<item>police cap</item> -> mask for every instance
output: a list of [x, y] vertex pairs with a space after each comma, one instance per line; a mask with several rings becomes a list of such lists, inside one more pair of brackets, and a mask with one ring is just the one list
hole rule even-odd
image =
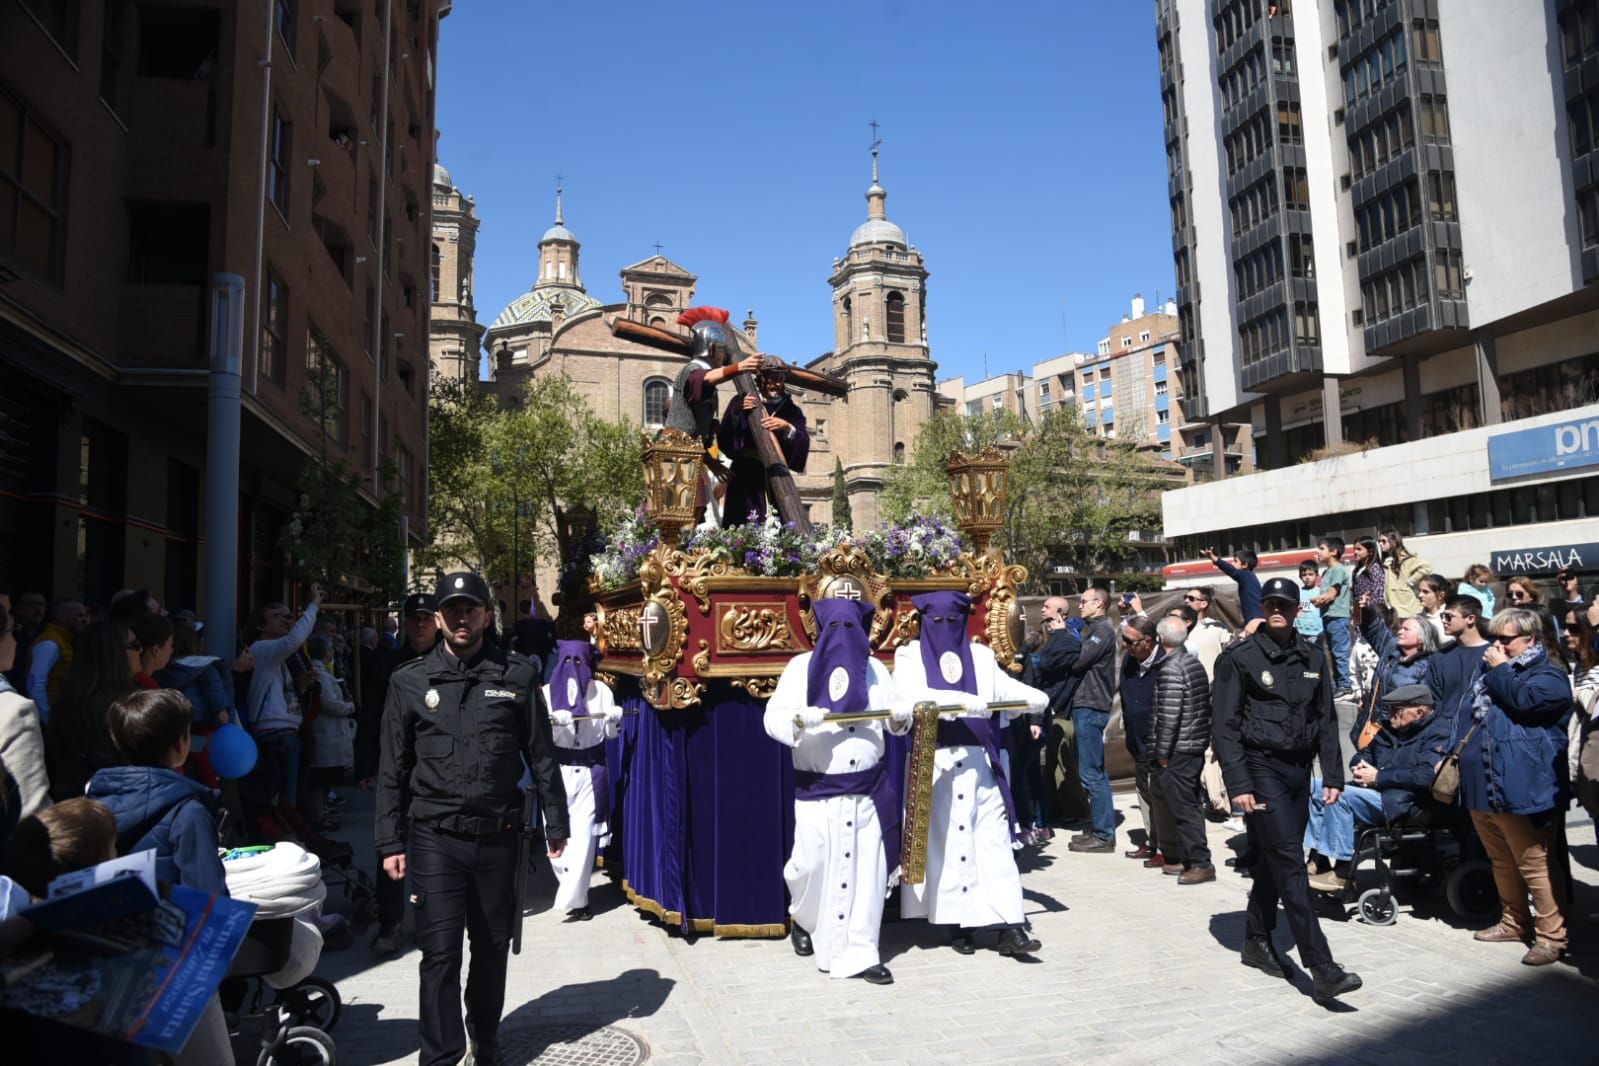
[[1295, 581], [1281, 577], [1270, 579], [1263, 583], [1261, 591], [1261, 600], [1276, 599], [1295, 604], [1300, 603], [1300, 587]]
[[465, 598], [481, 606], [489, 604], [491, 597], [489, 588], [483, 577], [471, 572], [463, 571], [449, 574], [440, 582], [435, 594], [437, 608], [441, 609], [453, 600]]

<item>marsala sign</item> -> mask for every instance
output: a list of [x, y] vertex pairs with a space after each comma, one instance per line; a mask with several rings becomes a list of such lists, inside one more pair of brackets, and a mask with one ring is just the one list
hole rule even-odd
[[1583, 571], [1599, 569], [1599, 543], [1583, 543], [1497, 551], [1492, 552], [1491, 568], [1502, 577], [1558, 572], [1562, 570]]

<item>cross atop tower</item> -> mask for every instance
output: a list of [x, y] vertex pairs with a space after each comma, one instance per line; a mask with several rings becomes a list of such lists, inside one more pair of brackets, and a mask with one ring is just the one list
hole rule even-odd
[[555, 225], [564, 225], [562, 204], [562, 200], [564, 176], [558, 173], [555, 177], [557, 184], [557, 197]]
[[654, 249], [657, 256], [661, 254], [663, 248], [663, 244], [657, 240], [653, 246]]
[[872, 180], [874, 185], [878, 183], [878, 152], [883, 140], [878, 135], [880, 125], [875, 118], [868, 123], [872, 131], [872, 139], [870, 148], [873, 164]]

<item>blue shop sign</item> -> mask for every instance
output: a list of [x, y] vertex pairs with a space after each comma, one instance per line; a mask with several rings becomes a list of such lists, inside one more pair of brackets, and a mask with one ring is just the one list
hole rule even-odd
[[1492, 552], [1490, 567], [1501, 579], [1514, 576], [1554, 573], [1564, 570], [1579, 572], [1599, 570], [1599, 543], [1587, 543], [1531, 547]]
[[1594, 417], [1489, 436], [1488, 443], [1491, 480], [1498, 480], [1579, 469], [1599, 465], [1599, 415]]

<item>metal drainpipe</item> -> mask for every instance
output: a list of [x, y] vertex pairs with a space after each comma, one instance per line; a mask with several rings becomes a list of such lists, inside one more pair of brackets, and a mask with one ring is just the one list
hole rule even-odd
[[[264, 279], [264, 233], [272, 108], [271, 85], [271, 68], [275, 33], [273, 0], [264, 0], [265, 22], [265, 53], [259, 64], [262, 70], [262, 92], [259, 183], [254, 253], [253, 302], [256, 320], [260, 321]], [[258, 392], [261, 348], [261, 329], [253, 329], [251, 388], [252, 396]]]
[[371, 472], [375, 495], [383, 454], [384, 441], [379, 437], [383, 347], [391, 339], [383, 335], [382, 309], [384, 284], [387, 267], [387, 242], [383, 236], [387, 232], [386, 199], [389, 178], [388, 165], [389, 95], [393, 47], [392, 16], [393, 0], [385, 0], [383, 78], [380, 96], [380, 128], [377, 132], [380, 140], [378, 219], [379, 227], [377, 257], [378, 268], [374, 290], [371, 322], [376, 333], [373, 356], [375, 368], [372, 407], [372, 424], [375, 443], [373, 465]]

